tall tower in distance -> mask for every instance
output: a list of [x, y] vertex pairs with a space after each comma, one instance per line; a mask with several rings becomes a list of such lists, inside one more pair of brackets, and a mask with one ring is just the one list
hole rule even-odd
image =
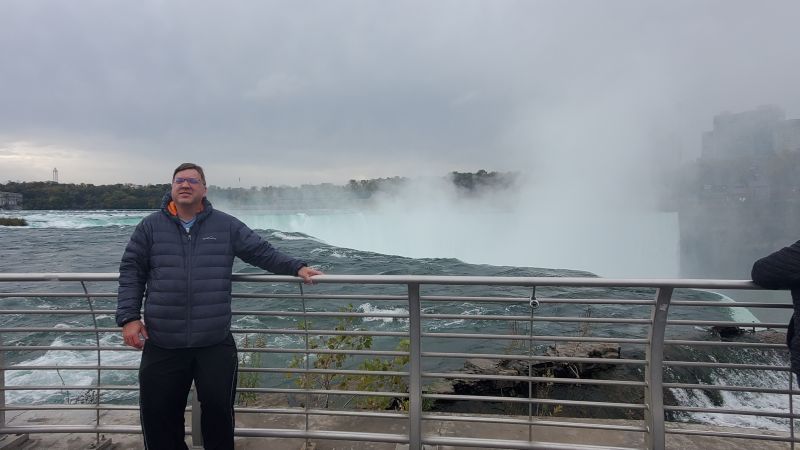
[[52, 172], [52, 180], [53, 182], [58, 183], [58, 172], [57, 168], [54, 168]]

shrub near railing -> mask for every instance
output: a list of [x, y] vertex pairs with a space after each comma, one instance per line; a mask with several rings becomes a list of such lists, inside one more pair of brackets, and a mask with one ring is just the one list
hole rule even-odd
[[[409, 339], [402, 339], [395, 350], [407, 353], [390, 359], [378, 357], [364, 360], [357, 366], [358, 370], [374, 372], [370, 374], [324, 373], [319, 374], [301, 373], [287, 373], [286, 378], [294, 380], [295, 384], [302, 389], [345, 390], [355, 390], [365, 392], [408, 392], [408, 382], [405, 377], [396, 375], [384, 375], [379, 372], [393, 372], [406, 370], [409, 360], [408, 352], [409, 346]], [[308, 337], [308, 355], [295, 355], [289, 363], [290, 368], [302, 369], [306, 367], [306, 359], [317, 349], [342, 350], [371, 350], [373, 342], [372, 335], [334, 335]], [[319, 353], [307, 366], [312, 369], [339, 371], [355, 364], [353, 354], [339, 353]], [[356, 396], [354, 406], [357, 408], [375, 410], [396, 409], [408, 410], [408, 399], [380, 396]], [[356, 317], [343, 317], [338, 319], [334, 331], [367, 331], [355, 326]], [[313, 406], [327, 408], [331, 407], [329, 394], [316, 397]], [[305, 331], [311, 329], [311, 322], [305, 321], [298, 325], [299, 329]], [[346, 313], [355, 311], [353, 304], [345, 308], [340, 308], [339, 312]]]
[[[262, 359], [260, 352], [239, 352], [239, 367], [256, 368], [262, 367], [261, 363]], [[240, 371], [238, 375], [237, 388], [257, 388], [259, 383], [259, 372]], [[246, 333], [242, 343], [244, 348], [248, 348], [252, 344], [252, 348], [262, 349], [266, 347], [266, 339], [262, 334], [257, 334], [254, 338], [250, 338]], [[256, 403], [257, 397], [256, 392], [238, 390], [238, 394], [237, 404], [240, 406], [250, 406]]]

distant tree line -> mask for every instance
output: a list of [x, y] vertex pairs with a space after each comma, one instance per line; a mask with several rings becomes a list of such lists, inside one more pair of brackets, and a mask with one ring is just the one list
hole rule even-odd
[[[411, 180], [402, 176], [363, 180], [350, 180], [346, 185], [336, 185], [328, 183], [293, 187], [287, 186], [272, 186], [240, 188], [209, 186], [208, 196], [212, 201], [235, 207], [245, 207], [251, 205], [268, 205], [273, 209], [322, 208], [354, 206], [373, 197], [378, 192], [395, 192]], [[169, 184], [136, 185], [132, 184], [99, 185], [87, 184], [62, 184], [49, 182], [10, 182], [0, 185], [0, 191], [19, 193], [23, 195], [23, 209], [79, 210], [106, 209], [158, 209], [164, 195], [170, 188]], [[451, 172], [447, 178], [463, 195], [473, 195], [489, 189], [506, 189], [514, 185], [518, 177], [515, 173], [488, 172], [480, 169], [477, 173]]]
[[23, 209], [47, 209], [58, 210], [71, 209], [80, 210], [103, 209], [153, 209], [159, 206], [161, 198], [169, 188], [169, 184], [149, 185], [144, 186], [129, 184], [100, 185], [86, 184], [63, 184], [52, 182], [10, 182], [0, 185], [0, 191], [19, 193], [23, 195]]
[[450, 177], [451, 182], [463, 193], [473, 194], [482, 192], [488, 189], [507, 189], [512, 187], [518, 182], [518, 174], [513, 173], [488, 172], [482, 169], [474, 173], [470, 173], [451, 172]]

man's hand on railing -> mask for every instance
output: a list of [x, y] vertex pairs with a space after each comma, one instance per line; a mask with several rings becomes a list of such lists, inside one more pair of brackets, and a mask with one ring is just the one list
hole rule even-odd
[[126, 345], [134, 347], [138, 349], [142, 349], [144, 345], [145, 340], [148, 339], [148, 334], [145, 326], [141, 320], [135, 320], [124, 324], [122, 331], [123, 338]]
[[323, 272], [308, 266], [304, 266], [299, 269], [296, 276], [303, 278], [305, 284], [313, 284], [312, 277], [316, 275], [323, 275]]

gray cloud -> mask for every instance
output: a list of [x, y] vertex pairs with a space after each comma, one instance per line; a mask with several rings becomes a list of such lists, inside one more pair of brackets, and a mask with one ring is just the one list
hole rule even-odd
[[74, 165], [40, 151], [25, 159], [2, 158], [0, 179], [47, 179], [51, 174], [41, 168], [63, 163], [62, 182], [161, 182], [174, 164], [189, 159], [208, 165], [211, 178], [224, 185], [289, 184], [324, 181], [345, 182], [348, 178], [445, 173], [451, 170], [522, 170], [553, 181], [597, 179], [632, 180], [645, 177], [654, 152], [670, 142], [670, 151], [692, 158], [713, 115], [724, 110], [739, 111], [770, 102], [782, 106], [790, 117], [800, 117], [800, 94], [795, 85], [800, 62], [797, 2], [693, 1], [524, 2], [512, 1], [347, 1], [275, 2], [105, 1], [73, 3], [19, 0], [0, 3], [0, 154], [13, 142], [77, 152]]

